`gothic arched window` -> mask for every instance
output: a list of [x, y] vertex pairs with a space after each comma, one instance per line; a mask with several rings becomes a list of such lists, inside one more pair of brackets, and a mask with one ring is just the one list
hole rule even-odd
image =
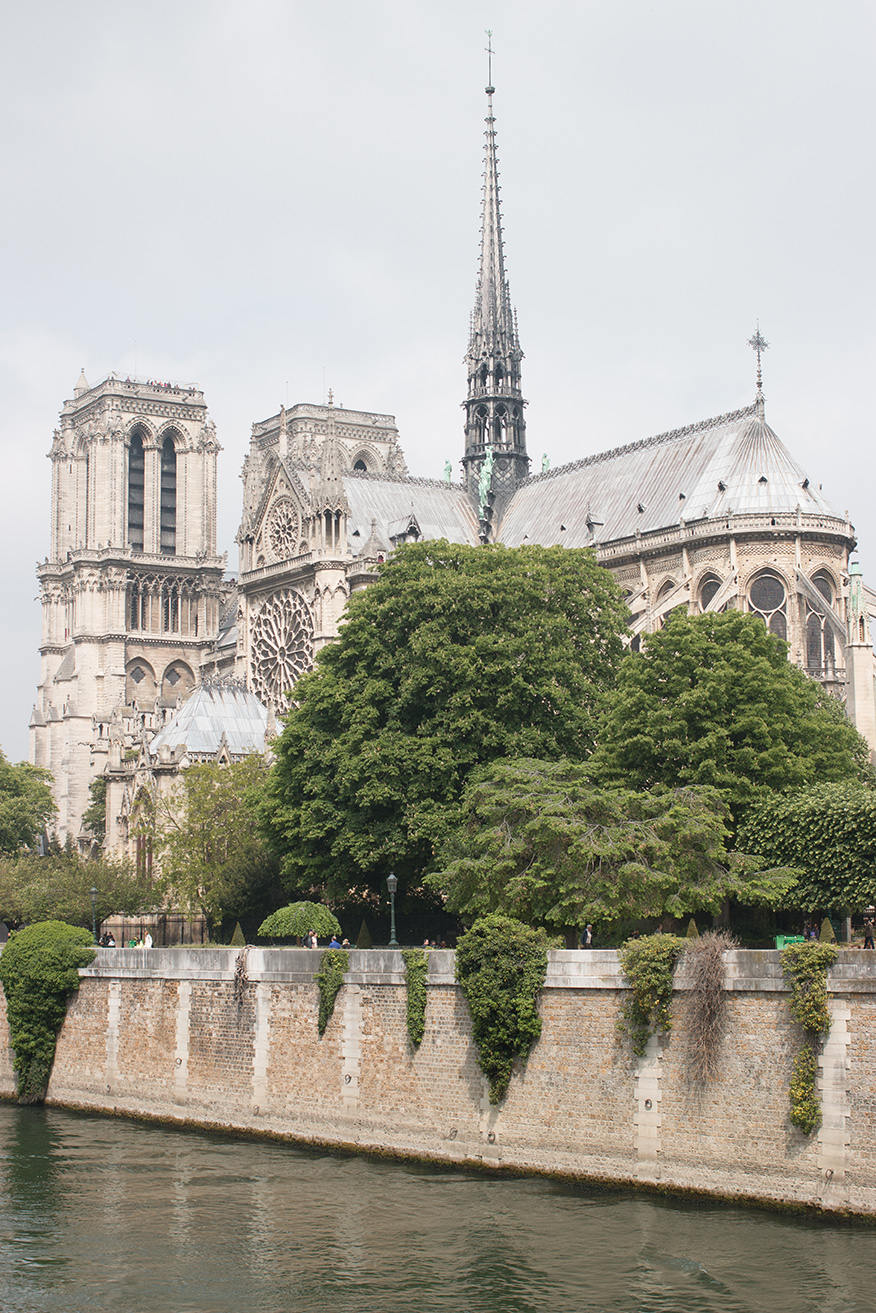
[[716, 575], [708, 574], [701, 582], [699, 588], [699, 603], [701, 612], [705, 612], [712, 600], [721, 588], [721, 581]]
[[161, 449], [160, 514], [160, 549], [162, 554], [176, 554], [176, 449], [172, 435], [168, 434], [164, 439]]
[[145, 469], [143, 437], [141, 431], [134, 429], [130, 439], [128, 458], [128, 544], [135, 551], [142, 552], [144, 545], [144, 491]]
[[783, 639], [787, 639], [787, 615], [786, 610], [787, 596], [784, 583], [777, 575], [765, 572], [755, 577], [749, 585], [748, 596], [749, 609], [763, 620], [770, 632]]
[[[807, 599], [806, 638], [806, 668], [811, 674], [822, 675], [833, 673], [835, 666], [835, 650], [834, 637], [827, 620], [826, 614]], [[829, 605], [833, 605], [835, 593], [833, 581], [826, 571], [819, 571], [812, 578], [811, 582]]]
[[360, 458], [355, 462], [353, 466], [353, 470], [357, 472], [367, 472], [367, 468], [366, 464], [364, 460]]

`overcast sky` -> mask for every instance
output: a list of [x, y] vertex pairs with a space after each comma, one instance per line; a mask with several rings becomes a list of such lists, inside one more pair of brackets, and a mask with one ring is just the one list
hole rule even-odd
[[20, 760], [38, 674], [39, 611], [33, 565], [48, 549], [51, 432], [82, 366], [93, 384], [112, 371], [195, 381], [203, 388], [220, 437], [220, 545], [235, 570], [240, 469], [252, 421], [276, 412], [281, 402], [321, 401], [330, 385], [338, 403], [395, 414], [411, 472], [439, 478], [444, 461], [462, 456], [463, 357], [476, 270], [485, 103], [485, 27], [494, 28], [496, 107], [508, 267], [523, 349], [530, 455], [559, 463], [728, 411], [754, 400], [754, 360], [746, 343], [758, 319], [771, 347], [763, 360], [768, 421], [836, 507], [857, 525], [866, 577], [876, 584], [876, 513], [873, 494], [874, 176], [876, 6], [863, 0], [749, 0], [504, 4], [272, 0], [155, 0], [149, 5], [48, 3], [6, 6], [0, 62], [0, 235], [0, 429], [3, 511], [0, 745]]

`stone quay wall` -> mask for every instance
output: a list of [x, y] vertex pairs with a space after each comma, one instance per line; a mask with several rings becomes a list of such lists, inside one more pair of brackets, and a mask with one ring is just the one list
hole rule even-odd
[[[47, 1103], [285, 1137], [291, 1140], [495, 1168], [537, 1172], [876, 1215], [876, 954], [845, 950], [828, 978], [832, 1026], [819, 1066], [824, 1125], [816, 1135], [805, 1137], [788, 1122], [788, 1078], [803, 1036], [793, 1022], [777, 952], [739, 950], [726, 954], [727, 1012], [717, 1078], [701, 1087], [690, 1079], [686, 1025], [687, 991], [681, 974], [673, 1004], [674, 1028], [637, 1059], [615, 1028], [626, 993], [616, 951], [553, 951], [540, 1001], [543, 1032], [499, 1107], [491, 1107], [472, 1041], [467, 1007], [454, 978], [454, 953], [430, 952], [425, 1038], [416, 1052], [407, 1038], [405, 979], [401, 954], [390, 950], [355, 951], [324, 1037], [317, 1032], [319, 952], [295, 949], [221, 949], [101, 950], [82, 978], [60, 1034]], [[14, 1083], [4, 998], [0, 990], [0, 1096], [13, 1097]]]

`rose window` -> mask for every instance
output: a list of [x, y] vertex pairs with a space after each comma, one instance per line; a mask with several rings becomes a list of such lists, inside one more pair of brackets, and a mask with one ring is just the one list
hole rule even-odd
[[279, 559], [285, 559], [295, 555], [299, 531], [298, 515], [294, 506], [289, 500], [277, 502], [271, 513], [268, 526], [268, 539], [273, 554]]
[[313, 660], [313, 619], [309, 608], [301, 593], [287, 589], [266, 601], [253, 623], [251, 639], [251, 666], [253, 688], [262, 703], [285, 708], [286, 696], [300, 676], [311, 668]]

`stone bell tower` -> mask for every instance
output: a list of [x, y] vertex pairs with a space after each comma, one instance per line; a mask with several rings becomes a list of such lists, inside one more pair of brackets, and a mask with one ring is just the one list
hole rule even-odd
[[125, 706], [142, 718], [144, 732], [158, 727], [167, 709], [176, 706], [194, 688], [202, 654], [217, 634], [224, 559], [216, 555], [216, 464], [219, 447], [202, 393], [193, 386], [110, 377], [91, 388], [83, 373], [62, 411], [49, 455], [52, 463], [50, 551], [37, 568], [42, 604], [41, 673], [31, 723], [31, 760], [53, 772], [59, 837], [77, 840], [91, 781], [104, 770], [109, 743], [109, 724], [114, 711]]
[[[490, 77], [486, 88], [487, 104], [485, 156], [480, 260], [474, 308], [471, 317], [469, 344], [465, 359], [467, 371], [467, 396], [465, 402], [465, 480], [472, 496], [479, 497], [483, 538], [486, 501], [510, 493], [529, 473], [521, 379], [522, 352], [506, 273], [501, 218], [493, 96], [495, 91]], [[483, 465], [487, 465], [487, 478], [482, 478]]]

